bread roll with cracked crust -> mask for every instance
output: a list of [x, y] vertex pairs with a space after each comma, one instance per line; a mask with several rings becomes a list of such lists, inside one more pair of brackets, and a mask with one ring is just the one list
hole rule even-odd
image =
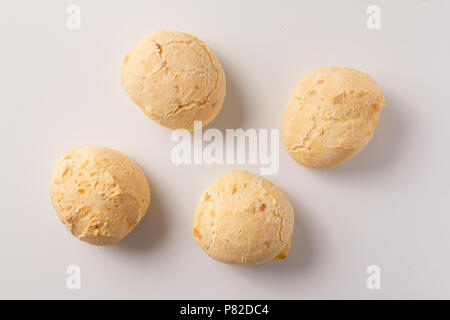
[[355, 69], [340, 67], [327, 67], [310, 72], [300, 80], [293, 92], [282, 117], [281, 128], [282, 139], [285, 147], [293, 159], [300, 164], [312, 168], [328, 168], [341, 164], [362, 150], [371, 139], [379, 118], [381, 109], [385, 106], [385, 100], [382, 92], [376, 81], [366, 74]]
[[67, 153], [57, 161], [51, 174], [50, 191], [51, 202], [59, 218], [67, 229], [76, 237], [83, 241], [96, 245], [108, 245], [116, 243], [130, 232], [140, 221], [146, 213], [150, 200], [150, 188], [144, 173], [132, 160], [120, 152], [100, 146], [83, 146]]
[[199, 119], [204, 127], [217, 116], [224, 102], [226, 88], [225, 75], [222, 67], [217, 58], [203, 42], [190, 34], [176, 31], [158, 30], [147, 35], [128, 52], [124, 60], [122, 70], [122, 84], [132, 100], [139, 106], [146, 115], [161, 125], [173, 129], [183, 128], [193, 131], [193, 122]]
[[294, 223], [294, 211], [292, 205], [283, 193], [269, 181], [259, 176], [243, 171], [236, 171], [232, 170], [209, 186], [202, 195], [197, 206], [193, 222], [193, 233], [202, 249], [211, 257], [222, 262], [235, 265], [255, 265], [274, 260], [286, 258], [289, 252]]

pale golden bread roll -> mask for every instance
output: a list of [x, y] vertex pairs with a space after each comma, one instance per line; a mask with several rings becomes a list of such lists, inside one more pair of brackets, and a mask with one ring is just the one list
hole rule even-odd
[[120, 152], [100, 146], [83, 146], [67, 153], [57, 161], [51, 174], [50, 191], [51, 200], [58, 216], [67, 229], [76, 237], [91, 244], [98, 245], [108, 245], [116, 243], [130, 232], [140, 221], [146, 213], [150, 200], [150, 188], [144, 173], [132, 160]]
[[269, 181], [259, 176], [243, 171], [236, 171], [232, 170], [224, 176], [211, 184], [202, 195], [197, 206], [193, 222], [193, 233], [202, 249], [211, 257], [225, 263], [237, 265], [254, 265], [264, 263], [272, 260], [283, 259], [288, 255], [294, 224], [294, 211], [292, 205], [283, 193]]
[[362, 150], [370, 140], [377, 124], [381, 110], [385, 105], [385, 100], [382, 92], [376, 81], [366, 74], [355, 69], [339, 67], [327, 67], [310, 72], [300, 80], [293, 92], [284, 112], [281, 123], [281, 133], [284, 145], [291, 156], [298, 163], [307, 167], [321, 169], [335, 166], [344, 162]]
[[124, 60], [122, 70], [122, 84], [131, 98], [142, 110], [145, 114], [163, 126], [174, 129], [181, 128], [193, 130], [193, 122], [199, 119], [204, 127], [217, 116], [224, 102], [226, 87], [225, 74], [221, 65], [216, 57], [204, 43], [190, 34], [176, 31], [158, 30], [147, 35], [128, 52]]

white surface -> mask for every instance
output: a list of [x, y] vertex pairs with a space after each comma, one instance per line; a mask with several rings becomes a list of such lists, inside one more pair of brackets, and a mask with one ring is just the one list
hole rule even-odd
[[[450, 43], [448, 39], [450, 5], [449, 1], [177, 1], [8, 1], [0, 11], [2, 112], [0, 132], [2, 149], [0, 261], [0, 298], [339, 298], [450, 298], [449, 218], [449, 99]], [[227, 98], [220, 115], [208, 128], [278, 128], [283, 109], [295, 84], [306, 72], [322, 66], [335, 65], [354, 67], [372, 75], [383, 89], [387, 103], [372, 141], [363, 152], [347, 163], [334, 169], [315, 171], [297, 165], [280, 144], [280, 173], [269, 178], [288, 195], [297, 212], [292, 249], [287, 260], [254, 267], [233, 267], [216, 262], [203, 253], [191, 234], [191, 221], [198, 198], [206, 186], [231, 168], [245, 168], [257, 174], [260, 166], [197, 165], [176, 167], [170, 160], [171, 131], [159, 126], [145, 116], [130, 100], [121, 86], [120, 70], [123, 58], [128, 49], [148, 32], [158, 28], [171, 28], [192, 33], [207, 43], [220, 59], [227, 76]], [[151, 184], [152, 196], [149, 213], [135, 230], [119, 244], [109, 247], [90, 246], [73, 238], [58, 220], [51, 206], [48, 189], [50, 171], [57, 158], [68, 150], [84, 144], [99, 144], [125, 152], [143, 168]], [[378, 264], [382, 270], [382, 290], [372, 292], [366, 288], [366, 266]], [[82, 288], [77, 292], [66, 289], [66, 267], [71, 264], [80, 265], [82, 274]], [[375, 3], [382, 8], [382, 28], [378, 31], [366, 29], [366, 7]], [[82, 29], [70, 32], [66, 26], [66, 8], [70, 3], [81, 6]]]

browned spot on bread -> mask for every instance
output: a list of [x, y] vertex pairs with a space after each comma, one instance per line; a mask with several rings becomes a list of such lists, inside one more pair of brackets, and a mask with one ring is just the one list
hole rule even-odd
[[280, 253], [276, 258], [276, 260], [281, 260], [286, 258], [287, 256], [288, 255], [284, 253]]
[[380, 108], [378, 104], [372, 104], [371, 107], [373, 111], [378, 111]]
[[[124, 62], [123, 62], [125, 66], [128, 62], [129, 58], [129, 54], [127, 53], [124, 59]], [[63, 159], [70, 159], [70, 156], [67, 156]]]
[[266, 205], [264, 202], [260, 207], [259, 209], [261, 212], [265, 210], [266, 206]]
[[236, 193], [237, 189], [236, 185], [233, 185], [232, 192], [232, 194]]
[[162, 50], [162, 48], [160, 44], [156, 42], [155, 43], [155, 44], [157, 48], [159, 53], [161, 54]]
[[193, 231], [194, 237], [197, 237], [199, 239], [203, 238], [202, 237], [198, 229], [196, 228], [194, 228]]
[[346, 96], [346, 93], [344, 92], [340, 93], [342, 94], [337, 95], [334, 99], [334, 103], [338, 104], [343, 103], [344, 100]]
[[205, 194], [204, 201], [208, 201], [210, 199], [210, 195], [207, 191]]

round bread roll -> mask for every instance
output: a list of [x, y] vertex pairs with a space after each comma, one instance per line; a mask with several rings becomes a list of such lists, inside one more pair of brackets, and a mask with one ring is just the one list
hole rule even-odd
[[294, 219], [294, 211], [292, 205], [283, 193], [268, 180], [245, 171], [236, 171], [232, 170], [209, 186], [199, 200], [193, 222], [193, 233], [202, 249], [211, 257], [222, 262], [235, 265], [254, 265], [287, 257], [290, 247], [290, 241], [293, 233]]
[[284, 146], [295, 161], [304, 166], [317, 169], [331, 167], [341, 164], [362, 150], [370, 140], [378, 121], [381, 109], [385, 106], [385, 100], [382, 92], [376, 81], [366, 74], [355, 69], [340, 67], [325, 67], [309, 73], [301, 79], [294, 90], [282, 117], [281, 132]]
[[216, 57], [204, 43], [190, 34], [176, 31], [160, 30], [148, 34], [129, 51], [124, 60], [122, 70], [122, 84], [131, 98], [143, 111], [146, 115], [161, 125], [173, 129], [183, 128], [193, 130], [193, 121], [202, 121], [203, 126], [207, 125], [217, 116], [224, 102], [226, 87], [225, 75], [222, 67]]
[[140, 221], [146, 213], [150, 200], [150, 188], [144, 173], [133, 161], [120, 152], [100, 146], [83, 146], [67, 153], [57, 161], [51, 174], [50, 191], [51, 200], [58, 216], [65, 226], [75, 237], [94, 245], [108, 245], [116, 243], [130, 232]]

